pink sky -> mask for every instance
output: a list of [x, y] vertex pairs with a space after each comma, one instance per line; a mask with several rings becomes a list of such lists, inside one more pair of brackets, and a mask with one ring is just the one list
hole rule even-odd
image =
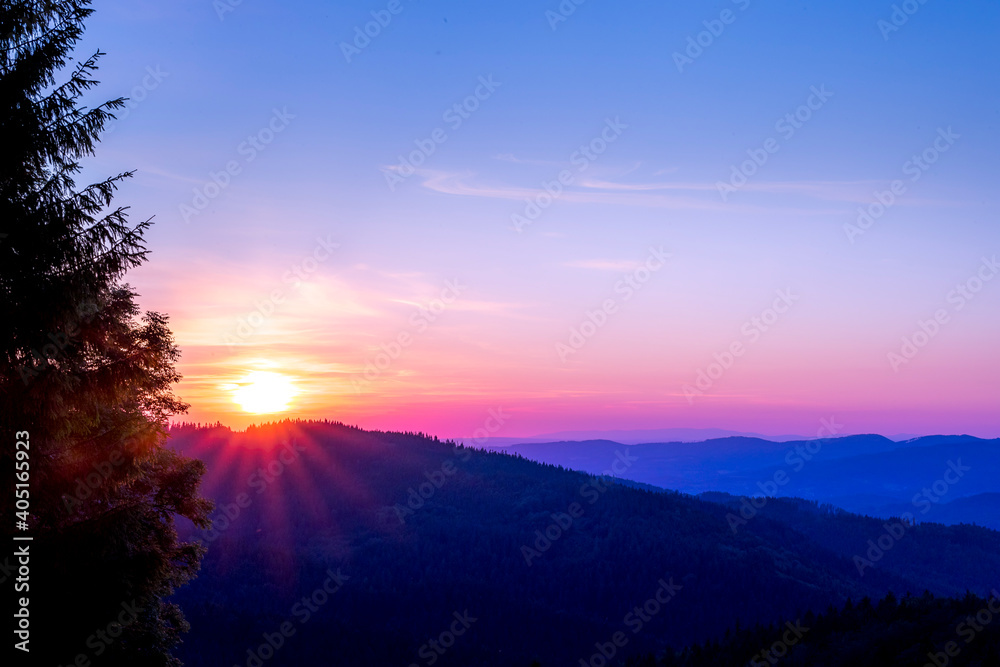
[[[538, 7], [465, 3], [441, 12], [417, 5], [350, 61], [334, 45], [371, 17], [352, 3], [302, 8], [242, 3], [223, 18], [205, 3], [164, 3], [139, 11], [127, 3], [102, 3], [79, 51], [104, 50], [95, 103], [120, 95], [132, 98], [80, 178], [83, 183], [136, 168], [116, 199], [138, 220], [153, 216], [149, 264], [129, 275], [144, 308], [168, 313], [182, 351], [180, 395], [193, 405], [186, 419], [239, 425], [288, 416], [332, 418], [364, 426], [467, 436], [485, 424], [490, 408], [511, 415], [497, 435], [516, 436], [563, 430], [689, 427], [810, 435], [824, 418], [837, 418], [847, 432], [1000, 434], [1000, 285], [994, 260], [1000, 253], [997, 104], [995, 34], [1000, 8], [987, 2], [958, 12], [931, 5], [888, 39], [875, 26], [881, 11], [866, 2], [828, 3], [793, 14], [758, 5], [693, 63], [679, 69], [672, 55], [712, 17], [697, 3], [660, 3], [640, 22], [613, 3], [589, 4], [555, 32]], [[283, 376], [297, 392], [281, 414], [250, 415], [234, 402], [234, 387], [255, 370]]]

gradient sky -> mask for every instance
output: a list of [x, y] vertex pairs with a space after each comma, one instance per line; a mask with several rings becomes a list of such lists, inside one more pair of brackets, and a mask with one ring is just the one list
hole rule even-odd
[[[468, 436], [488, 423], [490, 408], [506, 416], [495, 436], [515, 436], [567, 429], [705, 427], [812, 435], [831, 416], [845, 432], [1000, 434], [1000, 279], [975, 283], [1000, 250], [996, 159], [1000, 154], [999, 7], [995, 2], [930, 0], [892, 31], [893, 2], [585, 2], [556, 22], [559, 2], [437, 2], [193, 1], [116, 3], [100, 0], [78, 53], [105, 50], [95, 102], [120, 94], [134, 99], [85, 169], [86, 180], [134, 167], [138, 174], [119, 194], [137, 219], [153, 216], [150, 263], [129, 275], [144, 308], [168, 313], [182, 352], [180, 395], [193, 405], [186, 419], [242, 426], [268, 417], [245, 414], [232, 400], [232, 385], [254, 370], [287, 376], [298, 390], [287, 415], [338, 419], [365, 427], [422, 430], [445, 436]], [[615, 310], [582, 346], [561, 358], [558, 347], [610, 298]], [[565, 170], [563, 192], [518, 232], [511, 220]], [[862, 235], [845, 230], [896, 180], [903, 190]], [[894, 368], [890, 357], [941, 309], [944, 322], [916, 353]], [[768, 157], [725, 202], [716, 185], [749, 158], [748, 150]], [[660, 248], [671, 257], [628, 297], [623, 281]], [[343, 50], [374, 16], [392, 19], [348, 59]], [[410, 176], [399, 160], [434, 135], [441, 141]], [[751, 318], [765, 316], [781, 290], [795, 299], [763, 332]], [[239, 169], [225, 188], [208, 187], [203, 209], [184, 212], [230, 162]], [[447, 295], [448, 280], [460, 291], [432, 320], [419, 309]], [[710, 365], [736, 342], [744, 350], [723, 373]], [[615, 140], [591, 160], [577, 151], [603, 134]], [[409, 342], [390, 363], [377, 355], [402, 333]], [[912, 158], [927, 150], [937, 161], [915, 172]], [[970, 301], [952, 291], [971, 280], [980, 289]], [[478, 90], [465, 117], [449, 111]], [[693, 394], [700, 371], [718, 376]], [[807, 121], [775, 125], [798, 110]]]

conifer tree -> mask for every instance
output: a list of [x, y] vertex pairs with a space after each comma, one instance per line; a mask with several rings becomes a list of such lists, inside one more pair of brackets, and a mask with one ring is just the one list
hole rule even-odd
[[[87, 0], [5, 0], [0, 6], [0, 392], [0, 432], [3, 467], [0, 500], [6, 531], [30, 536], [31, 589], [16, 595], [28, 597], [31, 615], [30, 664], [72, 665], [79, 655], [102, 665], [178, 665], [169, 652], [186, 628], [182, 613], [167, 598], [196, 573], [202, 548], [179, 541], [174, 522], [179, 515], [207, 528], [210, 505], [196, 493], [204, 464], [183, 457], [167, 447], [167, 418], [187, 408], [172, 392], [179, 353], [164, 315], [139, 310], [135, 292], [123, 281], [127, 271], [147, 259], [143, 236], [151, 221], [130, 222], [127, 208], [113, 205], [114, 192], [131, 171], [80, 188], [75, 182], [82, 160], [93, 154], [103, 127], [125, 103], [121, 98], [87, 109], [80, 100], [93, 86], [100, 51], [73, 65], [71, 55], [92, 10]], [[27, 516], [15, 514], [15, 441], [29, 444], [30, 506]], [[26, 517], [27, 529], [14, 522]]]

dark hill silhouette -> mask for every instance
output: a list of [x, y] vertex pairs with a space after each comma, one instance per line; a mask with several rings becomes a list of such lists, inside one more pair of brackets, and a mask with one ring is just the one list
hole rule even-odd
[[[469, 450], [417, 434], [366, 432], [337, 423], [289, 422], [233, 433], [225, 429], [172, 429], [172, 445], [207, 462], [203, 491], [218, 503], [215, 532], [200, 535], [209, 548], [198, 579], [178, 594], [193, 628], [181, 652], [188, 665], [254, 665], [253, 653], [286, 622], [294, 634], [284, 639], [269, 665], [350, 664], [427, 664], [435, 650], [427, 642], [457, 624], [461, 633], [436, 665], [574, 665], [620, 631], [628, 634], [620, 655], [654, 652], [722, 636], [728, 627], [785, 621], [805, 609], [820, 610], [867, 596], [880, 599], [887, 591], [955, 595], [970, 589], [984, 594], [1000, 569], [1000, 534], [983, 529], [958, 530], [920, 525], [909, 529], [899, 545], [861, 577], [849, 554], [879, 536], [884, 522], [834, 513], [814, 520], [839, 526], [824, 538], [806, 521], [783, 521], [780, 512], [761, 513], [733, 532], [729, 507], [672, 492], [651, 492], [500, 453]], [[303, 621], [301, 602], [324, 586], [336, 590]], [[664, 600], [635, 633], [634, 609], [659, 595]], [[605, 465], [634, 466], [624, 449]], [[467, 613], [476, 619], [467, 628], [455, 619]], [[669, 598], [666, 586], [679, 587]]]
[[735, 632], [720, 642], [697, 646], [656, 662], [652, 656], [627, 663], [635, 667], [752, 667], [779, 664], [786, 667], [907, 667], [934, 665], [941, 667], [986, 667], [1000, 663], [1000, 623], [996, 622], [1000, 604], [1000, 593], [994, 591], [988, 599], [970, 595], [959, 599], [935, 598], [929, 595], [896, 597], [890, 596], [874, 602], [866, 598], [820, 614], [808, 613], [785, 622]]

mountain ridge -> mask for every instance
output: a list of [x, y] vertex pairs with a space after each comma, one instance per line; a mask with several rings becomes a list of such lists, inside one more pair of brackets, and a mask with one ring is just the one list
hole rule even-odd
[[[314, 617], [322, 620], [302, 624], [281, 651], [283, 664], [314, 664], [337, 651], [343, 664], [410, 664], [449, 618], [466, 611], [477, 620], [441, 661], [441, 665], [573, 664], [623, 627], [629, 610], [655, 594], [661, 580], [681, 587], [628, 643], [628, 653], [662, 652], [720, 636], [727, 627], [782, 621], [805, 609], [819, 609], [864, 597], [881, 598], [889, 591], [957, 595], [970, 588], [984, 593], [1000, 564], [1000, 533], [977, 528], [959, 530], [929, 525], [912, 526], [877, 563], [860, 573], [853, 559], [883, 534], [885, 521], [841, 513], [818, 514], [776, 502], [733, 530], [729, 517], [734, 508], [670, 491], [651, 491], [503, 453], [471, 449], [418, 434], [370, 432], [336, 423], [289, 422], [236, 433], [225, 430], [172, 429], [171, 445], [207, 462], [204, 492], [218, 503], [209, 533], [182, 526], [183, 535], [209, 546], [199, 578], [176, 595], [193, 627], [181, 655], [189, 665], [248, 664], [263, 635], [294, 619], [296, 601], [334, 574], [346, 581]], [[962, 565], [943, 578], [936, 574], [942, 560], [959, 554]], [[637, 463], [624, 450], [616, 460], [624, 473]], [[825, 521], [837, 524], [824, 538], [814, 526]], [[233, 639], [222, 647], [211, 638], [221, 633]]]

